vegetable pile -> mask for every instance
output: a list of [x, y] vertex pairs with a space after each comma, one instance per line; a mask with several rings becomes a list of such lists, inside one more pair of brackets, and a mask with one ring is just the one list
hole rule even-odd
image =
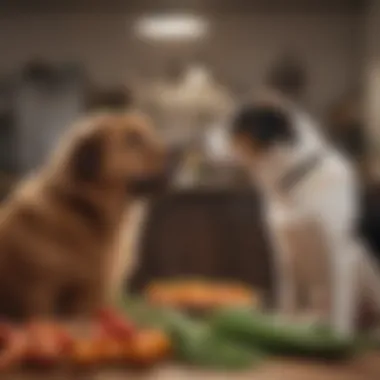
[[[367, 339], [345, 339], [324, 326], [316, 324], [290, 323], [277, 316], [258, 311], [255, 302], [249, 305], [247, 294], [240, 291], [226, 292], [232, 297], [226, 297], [227, 305], [221, 305], [220, 288], [203, 298], [201, 305], [213, 306], [205, 309], [201, 316], [197, 312], [197, 317], [186, 312], [189, 304], [182, 301], [191, 299], [190, 306], [198, 305], [193, 286], [180, 293], [180, 307], [178, 307], [178, 293], [167, 292], [167, 288], [157, 293], [157, 288], [151, 289], [150, 297], [124, 299], [116, 310], [107, 309], [99, 311], [93, 319], [81, 325], [70, 325], [54, 321], [30, 321], [22, 325], [13, 325], [6, 323], [0, 323], [0, 372], [27, 365], [42, 368], [65, 366], [92, 368], [105, 365], [120, 365], [137, 368], [147, 368], [168, 359], [172, 359], [191, 365], [210, 369], [229, 370], [244, 370], [258, 365], [268, 356], [279, 355], [298, 356], [335, 360], [347, 358], [361, 350], [374, 347], [374, 341]], [[162, 298], [162, 294], [175, 294], [175, 297]]]
[[36, 366], [40, 368], [55, 367], [62, 365], [68, 366], [85, 367], [112, 364], [124, 365], [136, 367], [150, 367], [169, 355], [171, 349], [169, 337], [161, 331], [151, 328], [139, 328], [122, 314], [111, 310], [102, 310], [93, 321], [82, 328], [77, 325], [75, 329], [63, 324], [53, 321], [32, 321], [23, 325], [12, 325], [4, 323], [0, 324], [0, 371], [10, 370], [22, 366]]
[[160, 329], [170, 337], [173, 351], [175, 358], [189, 364], [205, 367], [228, 370], [245, 369], [258, 364], [265, 356], [280, 355], [292, 355], [334, 360], [346, 358], [355, 353], [357, 346], [356, 341], [343, 338], [327, 328], [316, 324], [300, 324], [296, 325], [286, 322], [275, 316], [259, 312], [249, 307], [231, 307], [215, 310], [202, 318], [194, 318], [180, 311], [165, 307], [153, 306], [143, 300], [133, 300], [129, 299], [124, 301], [122, 306], [131, 318], [139, 322], [141, 326], [148, 326]]

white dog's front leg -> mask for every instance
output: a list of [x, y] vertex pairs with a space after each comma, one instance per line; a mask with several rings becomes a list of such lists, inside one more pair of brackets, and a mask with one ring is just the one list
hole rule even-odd
[[277, 278], [276, 284], [277, 303], [279, 312], [287, 316], [293, 316], [297, 310], [297, 292], [296, 285], [294, 277], [294, 272], [291, 264], [286, 257], [286, 253], [283, 251], [279, 253], [279, 256], [283, 256], [279, 260], [279, 267], [276, 274]]
[[274, 281], [276, 301], [276, 307], [281, 314], [290, 315], [294, 314], [297, 308], [297, 293], [293, 259], [293, 255], [289, 230], [292, 226], [292, 221], [287, 219], [285, 215], [279, 207], [270, 214], [269, 225], [269, 234], [273, 251], [274, 273]]
[[355, 244], [351, 243], [348, 239], [344, 241], [342, 240], [333, 244], [332, 257], [332, 285], [331, 319], [332, 327], [338, 332], [346, 336], [352, 335], [355, 330], [356, 311], [358, 305], [357, 301], [358, 289], [358, 253]]

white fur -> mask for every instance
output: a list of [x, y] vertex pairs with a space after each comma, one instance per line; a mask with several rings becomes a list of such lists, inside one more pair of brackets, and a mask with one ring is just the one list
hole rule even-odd
[[[309, 118], [295, 109], [291, 113], [298, 136], [297, 144], [293, 148], [278, 147], [264, 160], [252, 169], [254, 179], [263, 192], [267, 221], [275, 255], [278, 305], [283, 312], [295, 311], [297, 304], [296, 295], [298, 290], [296, 281], [297, 275], [295, 262], [306, 261], [302, 271], [309, 271], [302, 277], [310, 280], [317, 269], [315, 263], [327, 256], [327, 267], [330, 273], [325, 269], [319, 275], [319, 285], [330, 302], [330, 322], [340, 333], [349, 334], [353, 332], [358, 303], [358, 295], [366, 288], [374, 303], [380, 308], [380, 278], [376, 269], [364, 247], [353, 234], [358, 213], [358, 184], [353, 171], [348, 162], [333, 149], [328, 144], [319, 133], [317, 128]], [[302, 179], [288, 192], [279, 192], [278, 181], [292, 168], [315, 153], [321, 154], [322, 159], [319, 165]], [[308, 247], [293, 238], [298, 229], [300, 239], [305, 239], [305, 235], [309, 234]], [[316, 255], [321, 255], [317, 259], [306, 256], [309, 251]], [[319, 253], [314, 251], [317, 244]], [[319, 239], [323, 240], [323, 244], [319, 244]]]

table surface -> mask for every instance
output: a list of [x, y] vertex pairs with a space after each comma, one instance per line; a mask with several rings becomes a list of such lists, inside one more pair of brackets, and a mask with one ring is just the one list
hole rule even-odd
[[376, 353], [359, 357], [345, 363], [329, 363], [281, 359], [270, 361], [255, 369], [242, 373], [225, 373], [210, 372], [194, 369], [188, 369], [180, 366], [172, 365], [166, 365], [144, 373], [132, 373], [128, 371], [118, 370], [106, 370], [93, 372], [73, 373], [64, 372], [49, 373], [33, 372], [35, 373], [9, 374], [0, 376], [2, 380], [98, 380], [175, 380], [260, 380], [376, 380], [380, 379], [380, 354]]

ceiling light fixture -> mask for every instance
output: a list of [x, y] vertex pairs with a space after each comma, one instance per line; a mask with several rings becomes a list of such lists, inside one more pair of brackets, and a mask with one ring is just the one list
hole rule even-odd
[[171, 41], [194, 40], [204, 37], [208, 31], [208, 23], [201, 17], [193, 15], [183, 14], [171, 14], [167, 15], [156, 15], [144, 17], [137, 21], [134, 29], [136, 34], [141, 38], [160, 41]]

